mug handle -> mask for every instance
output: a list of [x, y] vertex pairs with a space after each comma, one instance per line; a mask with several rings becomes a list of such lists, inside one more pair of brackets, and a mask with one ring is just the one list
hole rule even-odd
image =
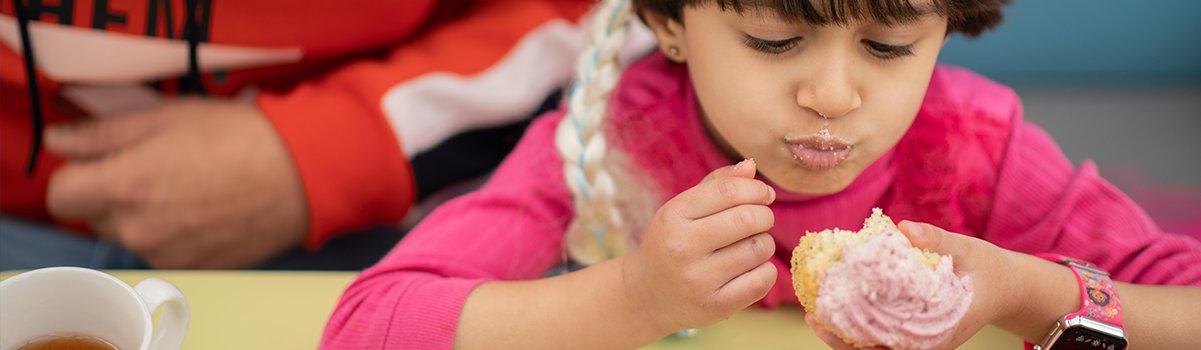
[[190, 316], [190, 309], [187, 301], [182, 292], [171, 283], [159, 278], [151, 277], [140, 282], [133, 288], [141, 297], [149, 312], [152, 313], [161, 306], [163, 309], [158, 323], [155, 328], [149, 347], [150, 350], [177, 350], [181, 347], [188, 328]]

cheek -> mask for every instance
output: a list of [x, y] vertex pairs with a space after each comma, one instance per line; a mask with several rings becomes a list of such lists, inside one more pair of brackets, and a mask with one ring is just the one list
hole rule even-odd
[[865, 87], [864, 106], [870, 108], [869, 117], [873, 121], [867, 125], [874, 137], [888, 144], [880, 145], [881, 152], [893, 146], [907, 131], [922, 106], [935, 64], [933, 58], [911, 63], [900, 69], [878, 72], [875, 79], [870, 80]]
[[783, 79], [779, 76], [778, 67], [771, 67], [744, 46], [740, 41], [729, 34], [708, 28], [697, 27], [691, 29], [686, 39], [689, 55], [687, 62], [693, 86], [706, 111], [712, 117], [738, 120], [750, 116], [773, 114], [769, 107], [773, 102], [778, 106], [781, 94], [787, 94]]
[[700, 59], [689, 62], [692, 84], [702, 112], [718, 133], [740, 152], [746, 152], [757, 143], [770, 140], [768, 129], [781, 121], [776, 120], [787, 113], [780, 108], [781, 101], [789, 101], [786, 97], [782, 100], [780, 94], [788, 89], [780, 86], [770, 86], [781, 79], [765, 79], [760, 77], [762, 73], [754, 69], [753, 64], [746, 62], [736, 62], [725, 54], [726, 58], [712, 57], [713, 60]]
[[915, 85], [907, 84], [908, 89], [898, 89], [886, 96], [878, 96], [873, 103], [870, 111], [865, 110], [865, 120], [860, 124], [865, 142], [861, 148], [865, 157], [859, 160], [865, 167], [896, 145], [907, 132], [921, 107], [925, 89], [925, 84]]

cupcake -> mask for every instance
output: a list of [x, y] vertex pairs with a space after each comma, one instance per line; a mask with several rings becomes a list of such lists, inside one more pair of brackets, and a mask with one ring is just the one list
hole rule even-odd
[[858, 347], [885, 346], [895, 350], [932, 348], [950, 335], [966, 312], [972, 301], [972, 283], [969, 276], [958, 277], [953, 272], [952, 258], [913, 247], [892, 221], [877, 208], [865, 222], [863, 229], [857, 232], [834, 229], [805, 235], [794, 250], [791, 269], [794, 287], [801, 305], [810, 313], [814, 313], [825, 328], [845, 341]]

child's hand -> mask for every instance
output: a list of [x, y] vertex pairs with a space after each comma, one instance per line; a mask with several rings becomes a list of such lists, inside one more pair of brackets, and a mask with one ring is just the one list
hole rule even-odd
[[[926, 249], [941, 255], [951, 254], [956, 276], [970, 275], [973, 283], [973, 298], [969, 309], [950, 336], [932, 349], [955, 349], [964, 343], [986, 325], [994, 321], [1008, 306], [1012, 289], [1006, 281], [1013, 281], [1006, 267], [1013, 266], [1009, 252], [990, 243], [973, 237], [952, 233], [929, 224], [902, 221], [897, 227], [909, 240], [914, 247]], [[811, 314], [806, 314], [806, 320], [819, 338], [835, 349], [855, 349], [831, 333]]]
[[1010, 252], [984, 240], [960, 234], [951, 233], [941, 228], [929, 224], [912, 222], [905, 220], [898, 224], [898, 228], [910, 241], [913, 246], [943, 255], [951, 255], [956, 276], [970, 275], [973, 283], [973, 299], [968, 311], [960, 321], [954, 332], [935, 349], [954, 349], [961, 345], [978, 332], [986, 325], [998, 319], [1002, 312], [1009, 308], [1010, 296], [1016, 295], [1010, 283], [1015, 278], [1009, 273], [1016, 264], [1012, 262]]
[[735, 165], [718, 169], [709, 174], [701, 183], [671, 199], [657, 211], [640, 246], [625, 258], [623, 269], [625, 287], [633, 301], [655, 319], [661, 330], [671, 332], [710, 325], [728, 317], [765, 296], [776, 280], [776, 269], [768, 260], [775, 251], [775, 242], [766, 231], [774, 225], [774, 217], [767, 205], [775, 200], [775, 191], [763, 182], [753, 179], [756, 169], [754, 160], [745, 160]]
[[[806, 312], [805, 317], [806, 322], [814, 331], [818, 337], [829, 345], [835, 350], [853, 350], [857, 348], [843, 341], [835, 335], [826, 329], [822, 323], [818, 321], [816, 315]], [[870, 347], [861, 349], [880, 350], [886, 350], [889, 348], [883, 347]]]

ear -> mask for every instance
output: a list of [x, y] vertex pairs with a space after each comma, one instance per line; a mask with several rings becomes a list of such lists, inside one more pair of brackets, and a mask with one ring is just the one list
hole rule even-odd
[[[643, 10], [641, 14], [643, 19], [656, 36], [660, 52], [671, 61], [678, 63], [682, 63], [686, 61], [688, 51], [684, 40], [684, 28], [681, 22], [652, 10]], [[677, 49], [673, 55], [672, 48]]]

